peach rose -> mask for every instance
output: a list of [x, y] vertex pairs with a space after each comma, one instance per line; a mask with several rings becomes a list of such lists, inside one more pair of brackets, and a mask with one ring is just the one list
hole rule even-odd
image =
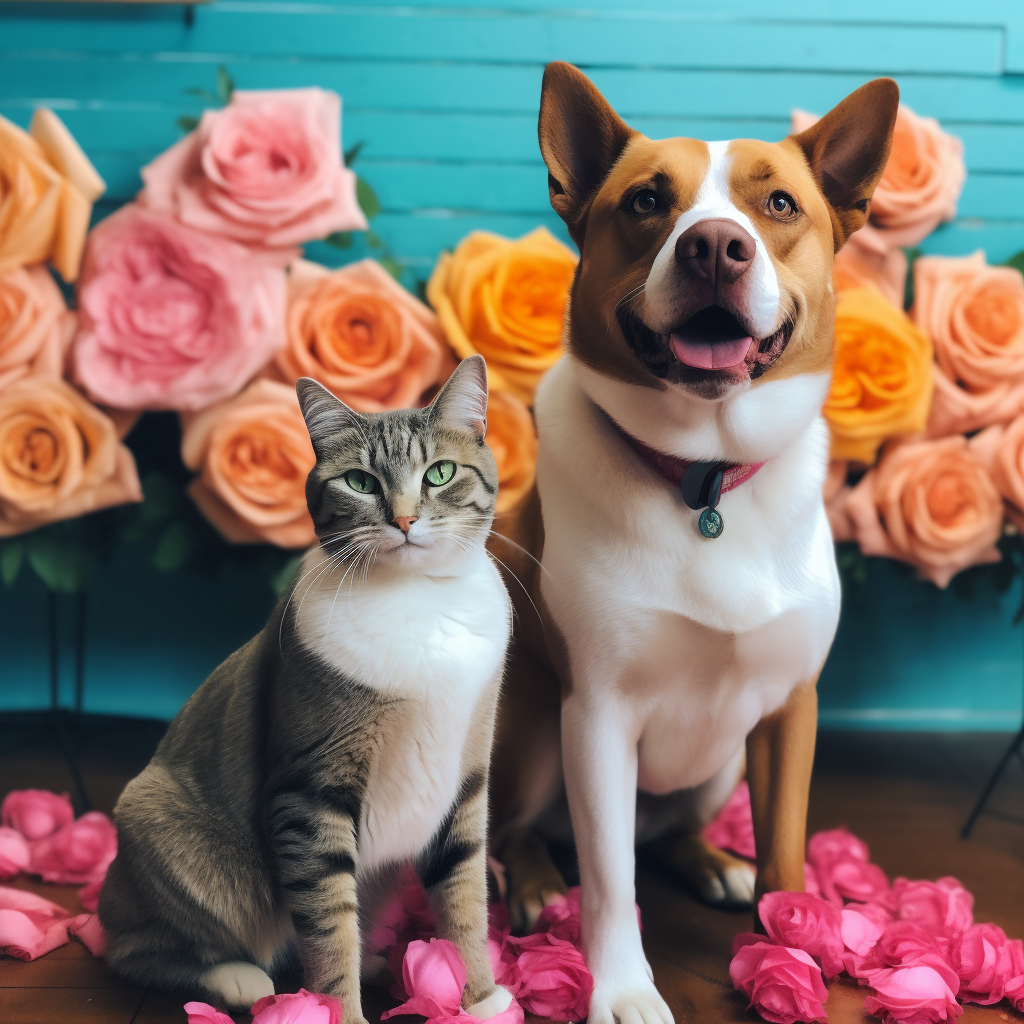
[[[893, 249], [916, 246], [940, 224], [954, 217], [966, 174], [963, 158], [963, 145], [959, 139], [944, 132], [935, 119], [920, 117], [901, 103], [896, 119], [891, 152], [884, 172], [871, 200], [869, 222], [855, 234], [864, 246], [882, 255]], [[799, 133], [819, 119], [802, 111], [792, 111], [792, 132]]]
[[237, 396], [183, 420], [182, 459], [188, 468], [201, 474], [189, 485], [189, 494], [206, 517], [230, 543], [272, 543], [285, 548], [307, 547], [316, 537], [305, 499], [305, 481], [316, 460], [293, 387], [278, 382], [260, 378]]
[[927, 419], [932, 390], [932, 348], [927, 336], [913, 325], [907, 316], [871, 287], [840, 291], [837, 298], [835, 331], [836, 345], [833, 381], [823, 412], [832, 432], [832, 457], [871, 464], [881, 444], [888, 438], [922, 431]]
[[80, 329], [73, 346], [74, 375], [96, 401], [116, 408], [197, 410], [236, 393], [275, 353], [284, 342], [285, 272], [265, 264], [240, 245], [186, 226], [169, 217], [129, 204], [99, 224], [90, 235], [79, 290]]
[[1018, 529], [1024, 532], [1024, 415], [1020, 415], [1007, 425], [991, 425], [971, 439], [972, 449], [989, 471], [997, 489], [1007, 503], [1006, 514]]
[[[929, 431], [966, 432], [1012, 417], [1024, 408], [1024, 278], [1014, 268], [987, 266], [983, 251], [964, 258], [920, 257], [914, 264], [915, 296], [911, 317], [933, 340], [938, 376], [948, 386], [938, 390]], [[946, 397], [955, 387], [967, 393], [962, 403], [954, 393], [947, 402]]]
[[454, 363], [435, 314], [394, 280], [377, 262], [367, 259], [334, 271], [307, 261], [296, 261], [290, 268], [286, 347], [277, 355], [273, 372], [292, 384], [301, 376], [313, 377], [354, 409], [366, 413], [423, 405], [439, 384], [450, 376]]
[[113, 422], [62, 380], [41, 376], [27, 376], [0, 390], [0, 537], [22, 533], [49, 522], [67, 519], [118, 504], [143, 500], [132, 454], [119, 442]]
[[493, 452], [497, 464], [499, 485], [495, 513], [501, 514], [512, 509], [533, 487], [538, 443], [533, 418], [528, 408], [509, 392], [491, 392], [488, 397], [486, 442]]
[[0, 275], [0, 388], [30, 373], [39, 373], [57, 377], [62, 376], [66, 352], [76, 327], [76, 316], [67, 310], [62, 294], [45, 267], [37, 265], [29, 268], [19, 268]]
[[853, 489], [846, 502], [846, 511], [854, 525], [855, 535], [863, 554], [894, 558], [913, 564], [922, 576], [944, 589], [955, 574], [971, 565], [1000, 561], [1001, 555], [995, 545], [1002, 531], [1003, 505], [998, 490], [972, 444], [958, 434], [948, 438], [897, 443], [887, 448], [877, 466], [870, 470]]
[[906, 256], [900, 249], [894, 249], [884, 254], [880, 254], [860, 243], [859, 234], [855, 232], [844, 247], [835, 255], [833, 267], [833, 283], [836, 291], [865, 287], [874, 287], [897, 308], [903, 309], [908, 263]]
[[365, 230], [369, 227], [356, 199], [354, 172], [344, 168], [341, 147], [341, 101], [338, 94], [316, 88], [235, 92], [226, 108], [206, 111], [196, 129], [141, 170], [145, 185], [137, 201], [152, 209], [173, 215], [188, 225], [253, 246], [281, 250], [285, 262], [294, 254], [292, 247], [339, 231]]
[[578, 258], [543, 227], [515, 241], [484, 231], [473, 231], [450, 253], [442, 253], [428, 283], [427, 295], [455, 352], [461, 359], [479, 352], [487, 362], [491, 390], [507, 390], [530, 406], [539, 377], [561, 356], [564, 309]]
[[832, 459], [829, 464], [823, 488], [823, 499], [834, 542], [854, 540], [853, 524], [846, 511], [846, 502], [852, 489], [847, 483], [848, 464], [846, 460]]
[[40, 108], [34, 112], [28, 133], [1, 116], [0, 121], [0, 273], [35, 263], [50, 262], [66, 281], [74, 281], [77, 276], [93, 203], [105, 190], [104, 183], [64, 125], [51, 111]]

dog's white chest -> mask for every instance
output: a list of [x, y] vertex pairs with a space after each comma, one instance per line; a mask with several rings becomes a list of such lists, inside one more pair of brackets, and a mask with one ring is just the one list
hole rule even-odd
[[508, 598], [497, 572], [482, 553], [480, 565], [473, 574], [441, 580], [426, 577], [364, 585], [334, 605], [334, 587], [306, 595], [295, 620], [302, 641], [339, 672], [378, 692], [383, 700], [394, 704], [382, 733], [365, 795], [359, 845], [360, 870], [413, 857], [424, 849], [452, 804], [462, 780], [462, 757], [468, 732], [477, 717], [492, 710], [482, 703], [497, 700], [496, 681], [502, 667], [510, 629]]

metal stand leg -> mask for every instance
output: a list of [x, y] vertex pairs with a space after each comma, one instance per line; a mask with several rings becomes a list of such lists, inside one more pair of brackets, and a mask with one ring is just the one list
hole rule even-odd
[[1015, 754], [1019, 756], [1024, 760], [1024, 727], [1022, 727], [1006, 751], [985, 787], [961, 832], [962, 838], [969, 838], [970, 834], [977, 819], [983, 811], [992, 792], [999, 781], [1006, 767]]

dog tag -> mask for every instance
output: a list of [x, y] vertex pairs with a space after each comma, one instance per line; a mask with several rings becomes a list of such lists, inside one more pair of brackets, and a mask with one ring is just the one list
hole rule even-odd
[[721, 515], [716, 509], [721, 493], [724, 472], [728, 464], [720, 462], [694, 462], [689, 465], [684, 473], [680, 486], [682, 496], [688, 507], [695, 510], [703, 509], [698, 520], [698, 528], [703, 536], [710, 539], [720, 536], [724, 528], [724, 521]]
[[714, 539], [721, 535], [724, 529], [724, 522], [720, 513], [715, 508], [706, 508], [701, 512], [698, 522], [698, 528], [703, 536], [710, 539]]

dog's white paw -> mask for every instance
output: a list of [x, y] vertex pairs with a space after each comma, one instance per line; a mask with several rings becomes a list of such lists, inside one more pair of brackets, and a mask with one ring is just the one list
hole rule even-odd
[[595, 989], [591, 998], [588, 1024], [674, 1024], [673, 1014], [651, 981], [644, 979], [644, 983], [622, 986], [612, 989]]
[[239, 961], [223, 963], [205, 972], [201, 978], [201, 983], [223, 1004], [230, 1007], [248, 1010], [257, 1000], [274, 994], [275, 990], [272, 980], [264, 971], [252, 964]]
[[513, 997], [511, 993], [501, 986], [497, 986], [491, 994], [468, 1008], [468, 1013], [481, 1020], [485, 1021], [507, 1009], [511, 1003]]
[[736, 863], [724, 867], [716, 874], [711, 876], [701, 888], [701, 895], [706, 902], [712, 905], [727, 905], [733, 907], [750, 907], [753, 903], [755, 888], [755, 873], [749, 865]]

